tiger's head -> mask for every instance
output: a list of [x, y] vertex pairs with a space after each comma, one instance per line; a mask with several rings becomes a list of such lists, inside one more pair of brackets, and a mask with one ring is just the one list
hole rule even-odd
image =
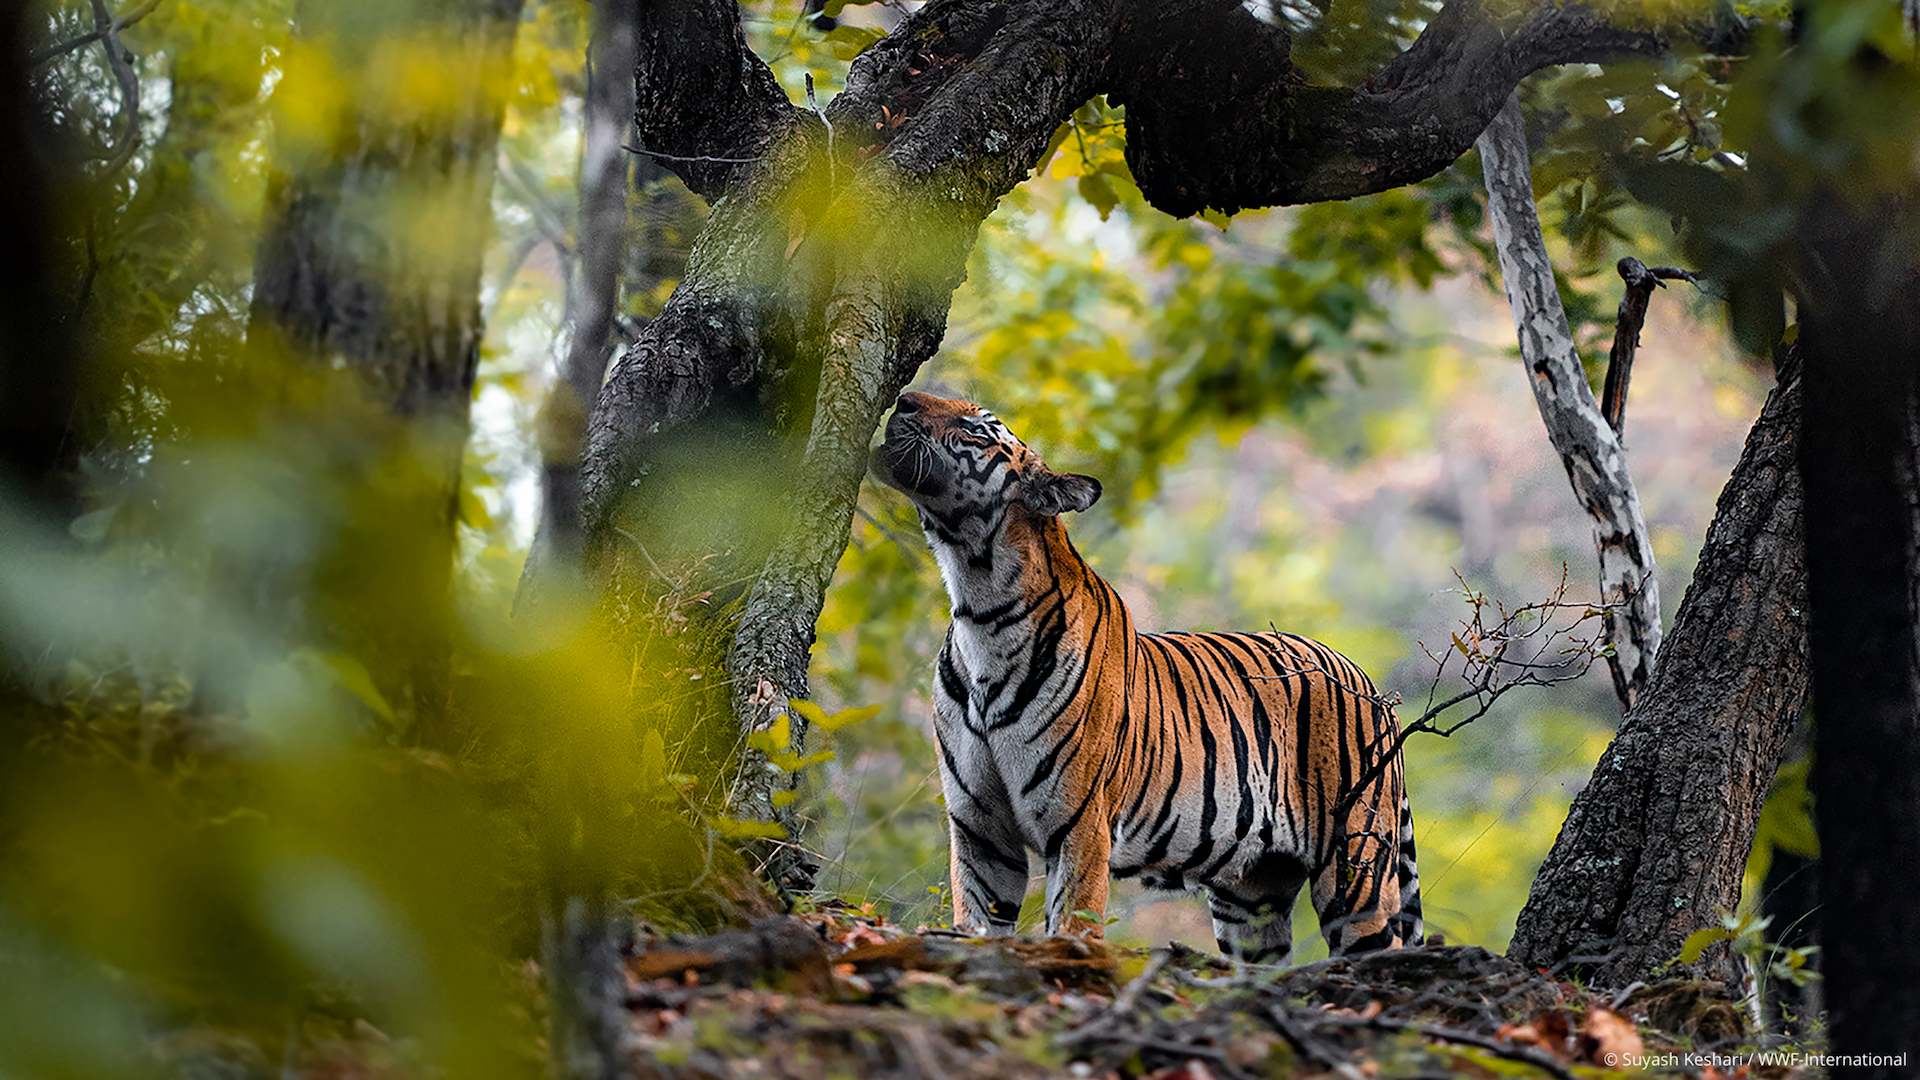
[[1088, 476], [1052, 472], [1033, 450], [1013, 435], [991, 412], [967, 402], [910, 392], [902, 394], [885, 429], [885, 441], [872, 452], [871, 469], [878, 480], [906, 494], [916, 504], [929, 531], [950, 544], [979, 543], [996, 535], [1012, 510], [1045, 518], [1090, 508], [1101, 495], [1101, 483]]

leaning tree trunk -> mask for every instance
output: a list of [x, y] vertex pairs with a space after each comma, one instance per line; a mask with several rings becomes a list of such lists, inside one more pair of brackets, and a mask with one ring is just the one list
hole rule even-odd
[[[281, 110], [248, 328], [250, 359], [263, 382], [292, 385], [280, 424], [315, 424], [324, 455], [313, 498], [339, 498], [347, 522], [319, 555], [311, 592], [314, 625], [286, 630], [314, 636], [366, 665], [399, 717], [430, 740], [446, 705], [445, 651], [459, 478], [482, 330], [479, 295], [497, 143], [521, 0], [418, 0], [381, 6], [310, 5], [297, 47], [320, 54], [282, 82], [275, 96], [298, 106]], [[408, 69], [436, 91], [421, 100], [405, 95]], [[319, 409], [295, 394], [324, 394]]]
[[[1594, 985], [1619, 987], [1646, 977], [1678, 954], [1687, 936], [1736, 908], [1760, 810], [1807, 692], [1806, 583], [1802, 538], [1803, 506], [1795, 455], [1800, 426], [1801, 377], [1791, 362], [1785, 364], [1722, 494], [1694, 573], [1645, 693], [1627, 716], [1573, 806], [1519, 916], [1508, 955], [1530, 966], [1551, 966], [1575, 957]], [[1738, 978], [1724, 943], [1701, 958], [1701, 973], [1730, 983]]]
[[[1594, 518], [1606, 600], [1621, 607], [1607, 621], [1615, 686], [1628, 708], [1619, 732], [1575, 802], [1519, 916], [1509, 954], [1531, 966], [1573, 961], [1595, 984], [1616, 986], [1644, 978], [1676, 955], [1688, 935], [1736, 907], [1759, 813], [1807, 688], [1800, 489], [1793, 462], [1800, 393], [1797, 373], [1784, 369], [1721, 500], [1672, 632], [1662, 645], [1651, 551], [1616, 429], [1594, 401], [1572, 348], [1537, 225], [1517, 100], [1511, 99], [1480, 140], [1502, 269], [1536, 394], [1580, 500]], [[1631, 279], [1614, 356], [1618, 365], [1637, 339], [1631, 290], [1651, 286]], [[1738, 977], [1724, 943], [1700, 961], [1701, 971], [1726, 982]], [[1624, 370], [1614, 371], [1612, 401], [1614, 417], [1624, 417]]]
[[[1470, 0], [1447, 3], [1409, 50], [1357, 88], [1304, 87], [1290, 61], [1290, 35], [1224, 0], [1172, 0], [1144, 5], [1105, 0], [939, 0], [918, 10], [851, 64], [844, 92], [820, 109], [796, 109], [744, 42], [735, 6], [727, 0], [665, 0], [643, 6], [638, 119], [644, 146], [716, 205], [681, 284], [657, 321], [616, 364], [591, 414], [581, 494], [589, 564], [614, 585], [694, 567], [686, 595], [707, 599], [730, 640], [724, 650], [738, 731], [752, 731], [807, 693], [806, 661], [825, 588], [844, 545], [870, 439], [885, 408], [937, 347], [979, 223], [1038, 163], [1057, 127], [1095, 93], [1127, 104], [1127, 163], [1150, 203], [1175, 214], [1346, 198], [1415, 181], [1445, 168], [1467, 147], [1521, 77], [1550, 64], [1663, 49], [1659, 35], [1610, 28], [1577, 4], [1548, 4], [1494, 15]], [[732, 788], [734, 812], [768, 821], [780, 778], [757, 757], [744, 763]], [[744, 477], [753, 485], [726, 504], [715, 492]], [[718, 524], [688, 533], [690, 511]]]
[[1920, 907], [1911, 900], [1920, 890], [1920, 641], [1920, 437], [1915, 433], [1915, 369], [1920, 360], [1920, 252], [1912, 248], [1914, 213], [1887, 199], [1866, 212], [1830, 189], [1817, 194], [1801, 217], [1800, 346], [1806, 364], [1807, 414], [1800, 466], [1807, 494], [1815, 726], [1812, 783], [1819, 840], [1820, 939], [1832, 1053], [1905, 1055], [1902, 1063], [1836, 1069], [1836, 1076], [1911, 1076], [1920, 1070]]

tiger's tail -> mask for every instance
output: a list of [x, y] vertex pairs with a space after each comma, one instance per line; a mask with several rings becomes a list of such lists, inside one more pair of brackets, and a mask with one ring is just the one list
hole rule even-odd
[[1418, 946], [1424, 943], [1424, 930], [1414, 833], [1414, 825], [1408, 798], [1403, 791], [1400, 799], [1397, 874], [1400, 908], [1390, 919], [1394, 935], [1404, 946]]

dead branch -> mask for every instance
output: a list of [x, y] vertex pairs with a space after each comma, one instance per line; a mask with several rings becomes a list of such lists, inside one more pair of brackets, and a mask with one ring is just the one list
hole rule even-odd
[[1603, 389], [1601, 410], [1616, 435], [1624, 435], [1624, 415], [1632, 367], [1653, 288], [1665, 288], [1665, 280], [1680, 279], [1698, 285], [1695, 274], [1676, 267], [1647, 267], [1637, 259], [1627, 255], [1618, 261], [1616, 269], [1626, 286], [1617, 311], [1616, 328]]
[[[112, 20], [107, 28], [99, 27], [77, 37], [50, 47], [30, 57], [27, 67], [31, 70], [103, 38], [109, 30], [115, 34], [140, 21], [157, 9], [162, 0], [147, 0], [121, 16]], [[98, 20], [98, 13], [96, 9], [96, 25]]]
[[1436, 1024], [1377, 1016], [1368, 1017], [1326, 1014], [1315, 1017], [1316, 1022], [1332, 1026], [1369, 1028], [1389, 1033], [1412, 1032], [1429, 1039], [1469, 1046], [1484, 1050], [1504, 1059], [1531, 1065], [1561, 1080], [1575, 1080], [1575, 1074], [1552, 1056], [1536, 1049], [1463, 1030]]

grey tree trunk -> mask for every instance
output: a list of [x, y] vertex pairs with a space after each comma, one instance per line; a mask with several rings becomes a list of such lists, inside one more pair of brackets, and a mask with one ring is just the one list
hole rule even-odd
[[[383, 6], [311, 4], [300, 25], [306, 43], [324, 49], [348, 96], [313, 127], [281, 126], [269, 186], [248, 329], [249, 362], [266, 380], [288, 386], [286, 422], [314, 422], [327, 432], [316, 498], [340, 498], [350, 518], [333, 549], [317, 554], [320, 605], [302, 630], [364, 663], [401, 718], [430, 741], [446, 707], [445, 653], [459, 477], [482, 329], [479, 294], [503, 97], [497, 88], [508, 72], [521, 0], [419, 0]], [[432, 50], [435, 77], [451, 84], [437, 103], [402, 99], [393, 93], [393, 43], [410, 40]], [[295, 76], [281, 83], [281, 93], [333, 99]], [[306, 393], [331, 394], [323, 411], [300, 403]], [[275, 601], [263, 595], [254, 608], [269, 613]]]
[[1535, 209], [1525, 134], [1517, 96], [1512, 94], [1477, 142], [1482, 159], [1491, 221], [1510, 310], [1536, 402], [1554, 448], [1561, 457], [1575, 495], [1592, 520], [1598, 558], [1601, 601], [1608, 606], [1605, 619], [1606, 641], [1614, 647], [1607, 660], [1623, 709], [1631, 709], [1656, 664], [1662, 635], [1660, 602], [1650, 535], [1628, 467], [1624, 444], [1597, 403], [1587, 383], [1560, 300]]
[[557, 574], [571, 581], [579, 571], [583, 539], [580, 515], [580, 462], [586, 442], [587, 411], [598, 394], [612, 351], [620, 288], [619, 273], [628, 256], [629, 153], [626, 147], [634, 106], [634, 72], [638, 64], [638, 0], [596, 0], [589, 50], [572, 274], [566, 296], [566, 319], [571, 337], [562, 370], [538, 420], [542, 462], [542, 509], [533, 550], [523, 573], [517, 609], [537, 603], [538, 590], [555, 586]]

